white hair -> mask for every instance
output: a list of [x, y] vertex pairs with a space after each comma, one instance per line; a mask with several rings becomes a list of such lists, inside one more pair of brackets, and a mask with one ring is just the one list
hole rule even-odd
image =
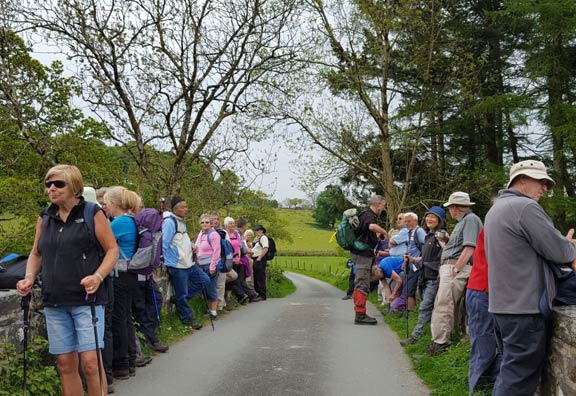
[[406, 212], [405, 214], [404, 212], [404, 217], [410, 217], [416, 221], [418, 221], [418, 215], [412, 212]]
[[235, 221], [232, 217], [231, 217], [227, 217], [225, 218], [223, 223], [226, 228], [229, 224], [236, 222]]

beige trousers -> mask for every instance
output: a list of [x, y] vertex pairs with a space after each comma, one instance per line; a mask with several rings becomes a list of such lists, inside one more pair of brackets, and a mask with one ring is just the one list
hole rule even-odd
[[450, 339], [454, 323], [455, 313], [460, 301], [464, 294], [470, 274], [471, 267], [468, 263], [456, 276], [453, 276], [453, 271], [454, 265], [450, 264], [445, 264], [440, 266], [439, 272], [440, 280], [431, 319], [431, 323], [432, 341], [438, 344], [445, 344], [450, 343]]
[[233, 269], [227, 273], [219, 273], [217, 283], [218, 307], [219, 310], [223, 309], [226, 305], [225, 298], [225, 286], [226, 282], [233, 281], [237, 279], [238, 275]]

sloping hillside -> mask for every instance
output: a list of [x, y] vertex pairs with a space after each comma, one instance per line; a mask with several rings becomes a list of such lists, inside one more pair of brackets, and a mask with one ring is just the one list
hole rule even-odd
[[337, 255], [337, 245], [335, 241], [329, 242], [334, 232], [333, 231], [321, 228], [314, 222], [311, 210], [281, 209], [277, 209], [279, 216], [288, 223], [287, 228], [293, 239], [293, 243], [287, 243], [284, 241], [277, 241], [277, 248], [282, 255]]

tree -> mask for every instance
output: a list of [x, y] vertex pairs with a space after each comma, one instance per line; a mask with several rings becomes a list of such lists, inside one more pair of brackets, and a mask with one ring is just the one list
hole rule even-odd
[[333, 185], [329, 185], [319, 194], [316, 202], [316, 206], [313, 213], [313, 217], [318, 224], [322, 227], [330, 229], [334, 228], [335, 222], [341, 218], [343, 211], [353, 206], [346, 198], [343, 193], [341, 188]]
[[[16, 23], [28, 29], [36, 29], [67, 49], [69, 57], [79, 63], [79, 79], [84, 83], [84, 100], [90, 104], [93, 111], [111, 125], [109, 138], [125, 146], [145, 177], [153, 182], [157, 192], [172, 196], [182, 188], [181, 181], [187, 167], [200, 159], [211, 164], [218, 161], [229, 161], [231, 153], [241, 153], [253, 139], [259, 139], [258, 126], [253, 124], [240, 131], [240, 115], [253, 111], [266, 104], [266, 97], [281, 89], [273, 78], [293, 71], [297, 47], [291, 29], [295, 23], [296, 1], [274, 0], [235, 0], [224, 2], [210, 0], [199, 3], [193, 0], [103, 2], [95, 0], [34, 1], [22, 1]], [[172, 152], [171, 160], [166, 162], [160, 151]], [[147, 151], [148, 144], [154, 146], [158, 151]]]

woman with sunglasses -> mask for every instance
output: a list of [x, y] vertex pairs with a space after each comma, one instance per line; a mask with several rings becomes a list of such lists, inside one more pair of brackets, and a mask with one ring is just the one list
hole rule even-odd
[[88, 395], [94, 396], [107, 393], [106, 378], [102, 376], [102, 390], [98, 372], [104, 372], [103, 367], [97, 367], [100, 360], [97, 355], [94, 331], [90, 304], [94, 302], [99, 348], [103, 347], [104, 321], [103, 305], [107, 303], [107, 293], [101, 285], [105, 277], [109, 274], [118, 258], [118, 248], [107, 219], [99, 207], [94, 208], [93, 231], [88, 227], [85, 218], [85, 202], [82, 196], [83, 186], [82, 176], [77, 167], [69, 165], [57, 165], [46, 172], [45, 187], [51, 204], [41, 212], [36, 224], [34, 243], [28, 259], [25, 278], [17, 282], [17, 291], [22, 296], [29, 295], [38, 272], [42, 271], [42, 293], [49, 343], [49, 353], [57, 355], [57, 364], [64, 396], [84, 394], [78, 368], [79, 359], [86, 379]]
[[221, 246], [221, 237], [212, 226], [212, 216], [206, 214], [202, 214], [200, 220], [201, 230], [196, 240], [194, 247], [194, 251], [197, 256], [198, 262], [203, 271], [210, 277], [210, 281], [207, 292], [208, 305], [211, 318], [216, 320], [217, 314], [218, 299], [217, 292], [217, 282], [219, 273], [218, 266], [220, 260]]

